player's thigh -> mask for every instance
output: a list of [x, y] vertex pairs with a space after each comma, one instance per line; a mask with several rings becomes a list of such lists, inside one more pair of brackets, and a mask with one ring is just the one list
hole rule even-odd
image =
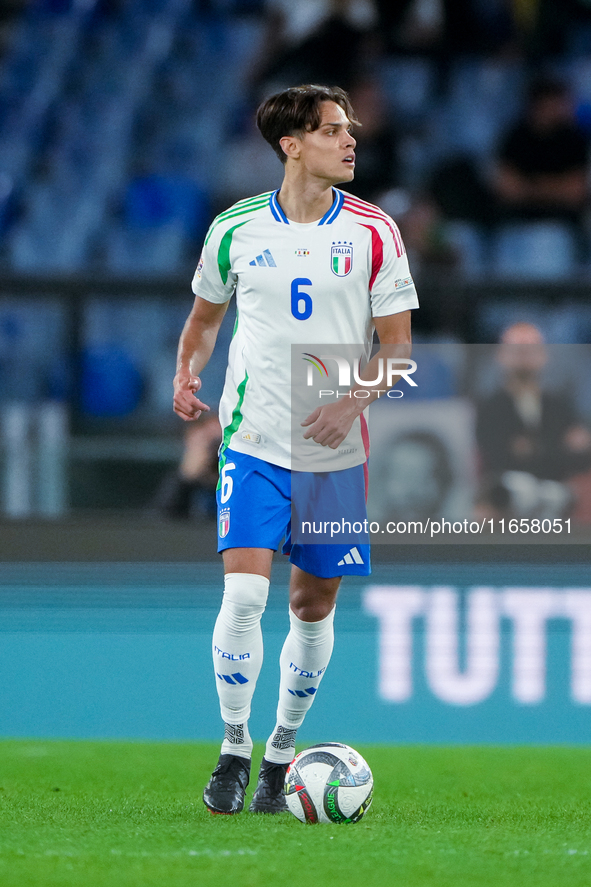
[[[280, 542], [287, 532], [291, 511], [291, 474], [289, 470], [228, 448], [222, 456], [220, 481], [216, 495], [218, 507], [218, 551], [243, 550], [276, 551]], [[249, 555], [230, 555], [234, 563], [252, 562], [253, 558], [270, 558], [269, 554]], [[238, 572], [247, 572], [243, 567]]]
[[[290, 562], [301, 570], [315, 577], [329, 578], [350, 575], [367, 575], [371, 572], [366, 497], [366, 467], [363, 464], [339, 471], [315, 473], [307, 472], [297, 472], [292, 488], [294, 509], [298, 516], [297, 526], [290, 525], [290, 532], [283, 547], [283, 552], [289, 554]], [[307, 508], [309, 514], [306, 522], [303, 518]], [[340, 530], [333, 532], [335, 524]]]
[[273, 550], [262, 548], [233, 548], [224, 550], [222, 554], [225, 573], [250, 573], [265, 576], [268, 580], [270, 578], [273, 554]]

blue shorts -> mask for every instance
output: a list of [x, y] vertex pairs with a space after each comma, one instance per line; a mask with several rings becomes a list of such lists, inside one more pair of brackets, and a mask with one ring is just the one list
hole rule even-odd
[[[228, 449], [224, 453], [216, 496], [218, 511], [218, 551], [234, 548], [264, 548], [276, 550], [285, 536], [282, 552], [289, 555], [290, 562], [306, 572], [321, 578], [328, 578], [345, 575], [369, 575], [371, 571], [369, 539], [365, 509], [365, 474], [363, 465], [340, 471], [320, 473], [295, 472], [249, 455]], [[355, 502], [355, 518], [358, 524], [365, 520], [365, 532], [351, 532], [349, 527], [335, 539], [331, 534], [330, 521], [317, 521], [303, 537], [301, 532], [292, 544], [292, 487], [296, 488], [298, 496], [313, 504], [315, 517], [322, 516], [322, 502], [326, 503], [332, 519], [336, 517], [335, 505], [350, 504], [353, 490]], [[315, 534], [326, 541], [316, 543], [298, 540], [313, 538]], [[319, 523], [323, 524], [324, 533], [320, 533]]]

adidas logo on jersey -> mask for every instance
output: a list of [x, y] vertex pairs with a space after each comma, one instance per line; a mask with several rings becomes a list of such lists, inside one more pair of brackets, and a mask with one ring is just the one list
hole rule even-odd
[[274, 259], [269, 249], [265, 249], [262, 254], [257, 256], [256, 258], [249, 262], [249, 266], [272, 267], [277, 267]]
[[344, 558], [338, 562], [337, 566], [350, 565], [354, 563], [359, 564], [363, 564], [364, 562], [359, 551], [358, 551], [357, 547], [353, 547], [347, 554], [345, 554]]

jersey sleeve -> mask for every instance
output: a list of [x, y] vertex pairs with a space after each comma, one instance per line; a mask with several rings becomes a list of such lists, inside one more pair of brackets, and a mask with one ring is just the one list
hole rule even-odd
[[233, 229], [228, 230], [216, 220], [212, 224], [206, 237], [204, 245], [192, 282], [192, 290], [195, 295], [211, 302], [221, 304], [229, 301], [233, 294], [237, 283], [237, 276], [233, 271], [231, 265], [230, 250], [232, 239]]
[[380, 317], [398, 313], [410, 309], [418, 308], [419, 304], [415, 286], [410, 271], [408, 259], [400, 233], [395, 223], [388, 216], [388, 220], [375, 226], [369, 226], [372, 237], [372, 249], [371, 274], [369, 287], [371, 303], [371, 312], [373, 317]]

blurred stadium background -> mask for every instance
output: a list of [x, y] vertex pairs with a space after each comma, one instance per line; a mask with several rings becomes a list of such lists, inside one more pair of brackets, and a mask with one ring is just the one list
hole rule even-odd
[[[445, 496], [397, 506], [453, 517], [459, 489], [467, 514], [573, 518], [577, 529], [568, 545], [534, 545], [532, 536], [513, 546], [376, 545], [376, 574], [344, 594], [340, 627], [367, 663], [346, 690], [332, 687], [331, 736], [348, 729], [347, 741], [589, 741], [591, 601], [584, 570], [591, 519], [591, 477], [585, 457], [557, 474], [533, 476], [561, 485], [565, 497], [548, 504], [539, 491], [524, 505], [515, 492], [483, 477], [477, 406], [491, 393], [493, 355], [475, 373], [472, 347], [496, 344], [507, 325], [525, 320], [554, 347], [539, 385], [568, 399], [580, 430], [590, 425], [591, 230], [587, 145], [591, 137], [591, 3], [581, 0], [405, 0], [301, 0], [5, 0], [0, 6], [0, 534], [3, 672], [1, 735], [213, 738], [214, 692], [203, 676], [222, 568], [216, 561], [211, 486], [217, 427], [191, 436], [171, 411], [171, 385], [179, 333], [191, 304], [190, 281], [210, 219], [234, 200], [280, 185], [282, 169], [252, 125], [260, 99], [283, 86], [314, 80], [347, 86], [361, 120], [355, 193], [381, 204], [401, 224], [422, 301], [413, 326], [424, 355], [421, 401], [409, 403], [405, 429], [425, 435], [424, 415], [435, 416], [433, 433], [449, 450]], [[575, 133], [584, 158], [563, 154], [552, 201], [511, 202], [500, 185], [500, 170], [516, 163], [507, 139], [540, 85], [563, 100], [558, 136]], [[210, 404], [219, 400], [233, 316], [228, 315], [203, 382]], [[354, 731], [343, 717], [351, 692], [368, 703]], [[329, 692], [305, 729], [323, 739]], [[279, 609], [270, 613], [269, 663], [282, 631]], [[402, 462], [417, 488], [429, 467]], [[278, 564], [278, 603], [284, 615], [286, 571]], [[401, 606], [407, 623], [388, 622], [388, 611]], [[584, 183], [573, 198], [571, 173]], [[466, 430], [456, 445], [450, 426]]]

